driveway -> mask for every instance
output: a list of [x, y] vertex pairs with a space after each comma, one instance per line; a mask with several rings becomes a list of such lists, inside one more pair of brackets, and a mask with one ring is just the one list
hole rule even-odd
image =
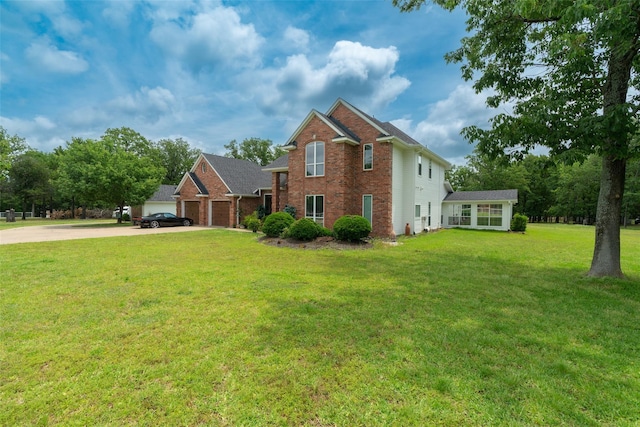
[[29, 226], [0, 230], [0, 245], [35, 242], [81, 239], [120, 236], [128, 236], [145, 235], [162, 233], [185, 232], [203, 230], [209, 227], [201, 227], [197, 226], [187, 227], [170, 227], [153, 229], [147, 228], [143, 229], [138, 226], [124, 227], [91, 227], [87, 225], [78, 226], [76, 225], [49, 225], [45, 226]]

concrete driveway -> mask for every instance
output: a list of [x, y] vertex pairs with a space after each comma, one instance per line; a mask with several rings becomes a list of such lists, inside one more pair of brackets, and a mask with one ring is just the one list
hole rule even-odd
[[76, 226], [78, 225], [49, 225], [45, 226], [29, 226], [0, 230], [0, 245], [35, 242], [81, 239], [120, 236], [130, 236], [180, 232], [185, 232], [203, 230], [209, 227], [198, 226], [186, 227], [181, 226], [175, 227], [168, 227], [153, 229], [147, 228], [143, 229], [138, 226], [124, 227], [92, 227], [88, 225]]

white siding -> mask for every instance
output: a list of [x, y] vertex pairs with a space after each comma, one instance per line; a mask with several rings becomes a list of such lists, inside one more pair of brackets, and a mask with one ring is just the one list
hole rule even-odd
[[176, 214], [177, 210], [176, 209], [176, 202], [172, 201], [165, 202], [146, 202], [142, 207], [142, 215], [145, 216], [149, 215], [153, 213], [167, 212], [169, 213]]

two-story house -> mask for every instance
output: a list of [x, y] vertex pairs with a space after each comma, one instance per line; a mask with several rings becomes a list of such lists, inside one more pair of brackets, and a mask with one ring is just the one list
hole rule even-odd
[[262, 169], [272, 173], [272, 211], [280, 211], [287, 204], [295, 207], [299, 217], [307, 217], [329, 228], [341, 216], [349, 214], [362, 215], [371, 222], [373, 236], [391, 236], [405, 233], [407, 229], [413, 232], [442, 227], [442, 202], [447, 194], [445, 186], [445, 170], [451, 167], [450, 163], [427, 148], [390, 123], [378, 120], [339, 98], [325, 114], [312, 110], [284, 145], [289, 154]]

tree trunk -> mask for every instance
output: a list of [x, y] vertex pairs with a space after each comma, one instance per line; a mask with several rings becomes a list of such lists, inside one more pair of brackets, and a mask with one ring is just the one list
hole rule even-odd
[[612, 155], [603, 157], [603, 167], [601, 177], [596, 219], [594, 252], [589, 276], [596, 277], [623, 277], [620, 262], [620, 217], [624, 187], [626, 163], [625, 159], [615, 159]]

